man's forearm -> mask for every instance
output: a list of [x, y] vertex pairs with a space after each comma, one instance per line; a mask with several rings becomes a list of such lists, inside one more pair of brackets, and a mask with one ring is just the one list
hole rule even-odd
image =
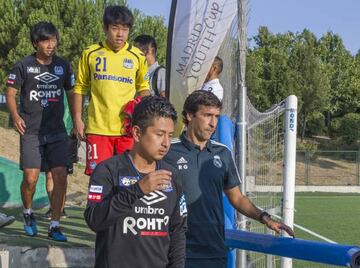
[[258, 208], [245, 196], [243, 196], [241, 201], [241, 205], [236, 207], [236, 208], [238, 211], [246, 216], [258, 221], [262, 212], [259, 208]]
[[72, 90], [68, 90], [70, 91], [66, 91], [66, 95], [69, 108], [73, 123], [74, 123], [74, 91]]
[[72, 101], [72, 105], [69, 105], [73, 107], [71, 109], [72, 115], [74, 122], [81, 120], [82, 120], [82, 112], [84, 100], [84, 95], [79, 94], [75, 93], [73, 95]]
[[224, 190], [224, 191], [228, 198], [230, 202], [237, 211], [244, 215], [253, 219], [258, 220], [260, 219], [260, 214], [263, 212], [253, 204], [250, 200], [250, 199], [243, 195], [242, 194], [239, 187], [238, 186], [236, 187], [232, 187], [234, 188]]
[[17, 110], [16, 99], [16, 91], [9, 89], [8, 89], [6, 93], [6, 104], [9, 111], [12, 119], [15, 120], [19, 115]]

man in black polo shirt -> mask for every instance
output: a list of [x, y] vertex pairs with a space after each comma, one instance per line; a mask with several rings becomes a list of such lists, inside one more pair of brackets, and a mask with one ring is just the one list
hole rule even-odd
[[[66, 236], [60, 231], [60, 213], [65, 195], [67, 175], [66, 169], [67, 163], [67, 151], [68, 139], [63, 120], [64, 110], [64, 92], [66, 91], [69, 102], [74, 84], [74, 77], [69, 63], [55, 55], [59, 37], [56, 27], [51, 22], [39, 22], [32, 27], [30, 36], [32, 44], [36, 51], [33, 55], [27, 56], [15, 64], [9, 75], [7, 82], [7, 105], [16, 129], [20, 134], [20, 168], [24, 171], [21, 187], [21, 192], [23, 203], [24, 228], [26, 235], [35, 236], [38, 232], [35, 218], [32, 209], [32, 200], [40, 171], [50, 172], [54, 180], [54, 186], [51, 203], [53, 211], [48, 234], [49, 238], [58, 241], [67, 241]], [[20, 96], [20, 112], [17, 111], [16, 95], [19, 90]]]
[[134, 145], [132, 150], [115, 156], [100, 163], [91, 175], [85, 219], [90, 228], [96, 232], [95, 255], [95, 267], [150, 268], [184, 268], [185, 256], [186, 205], [180, 184], [177, 181], [177, 171], [162, 160], [170, 148], [171, 138], [174, 131], [174, 122], [177, 118], [175, 109], [165, 98], [154, 96], [144, 98], [135, 108], [132, 116]]
[[239, 187], [240, 179], [231, 152], [225, 145], [210, 140], [211, 135], [215, 131], [221, 108], [221, 102], [212, 92], [198, 90], [189, 95], [185, 101], [182, 116], [187, 129], [178, 140], [174, 140], [165, 160], [178, 169], [188, 207], [188, 230], [186, 234], [186, 268], [211, 267], [217, 268], [226, 267], [226, 256], [227, 252], [224, 241], [224, 216], [222, 198], [222, 192], [224, 191], [232, 205], [241, 213], [251, 218], [258, 220], [274, 231], [278, 232], [282, 229], [292, 235], [292, 230], [287, 226], [279, 222], [272, 220], [269, 214], [258, 209], [246, 196], [242, 195]]

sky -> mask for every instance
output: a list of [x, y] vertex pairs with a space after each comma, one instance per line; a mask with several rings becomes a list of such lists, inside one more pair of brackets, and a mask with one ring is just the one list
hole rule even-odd
[[[247, 8], [248, 10], [248, 37], [256, 36], [259, 26], [267, 26], [270, 31], [274, 33], [283, 33], [290, 31], [295, 33], [300, 32], [305, 28], [309, 29], [312, 32], [319, 38], [328, 31], [338, 34], [343, 40], [345, 46], [354, 56], [360, 48], [360, 0], [344, 0], [340, 1], [336, 0], [248, 0]], [[132, 8], [137, 8], [147, 15], [163, 15], [167, 24], [168, 23], [171, 0], [128, 0], [128, 5]]]

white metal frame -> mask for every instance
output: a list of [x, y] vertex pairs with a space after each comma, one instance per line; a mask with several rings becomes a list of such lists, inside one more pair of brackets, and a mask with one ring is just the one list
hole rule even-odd
[[[284, 151], [284, 162], [283, 181], [284, 185], [283, 198], [283, 222], [287, 225], [293, 228], [294, 224], [294, 215], [295, 193], [295, 186], [296, 164], [296, 144], [297, 122], [297, 96], [292, 95], [287, 98], [286, 105], [285, 116], [285, 120]], [[288, 258], [281, 258], [281, 268], [292, 268], [292, 259]], [[282, 236], [288, 236], [284, 231]]]

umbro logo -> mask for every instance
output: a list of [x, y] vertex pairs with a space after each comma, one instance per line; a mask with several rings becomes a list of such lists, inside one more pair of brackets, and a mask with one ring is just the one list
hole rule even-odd
[[164, 200], [168, 197], [163, 193], [159, 191], [155, 191], [148, 194], [143, 197], [139, 199], [147, 205], [151, 205]]
[[48, 72], [44, 72], [46, 73], [43, 73], [34, 77], [36, 79], [47, 84], [57, 80], [59, 79], [59, 77]]
[[188, 163], [186, 159], [183, 157], [181, 157], [177, 162], [177, 164], [184, 164]]

